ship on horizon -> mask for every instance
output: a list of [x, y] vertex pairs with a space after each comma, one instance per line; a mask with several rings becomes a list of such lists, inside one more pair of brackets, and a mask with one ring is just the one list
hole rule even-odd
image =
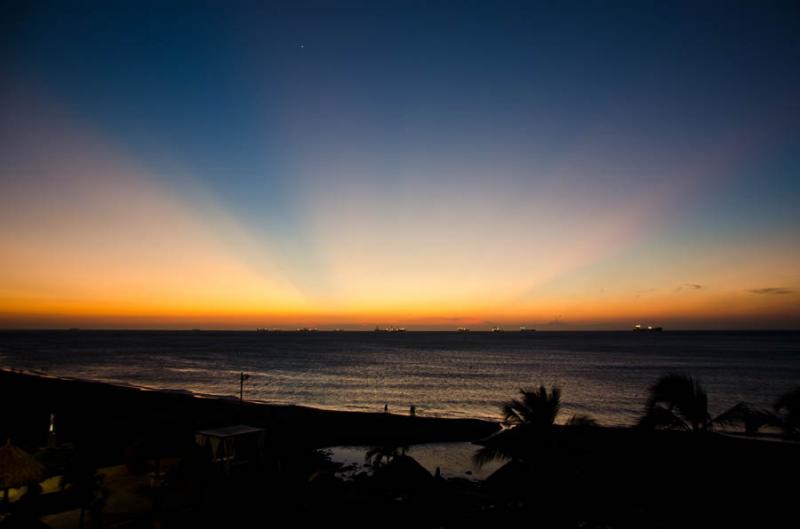
[[647, 326], [645, 327], [639, 324], [636, 324], [633, 329], [633, 331], [652, 332], [658, 332], [663, 331], [663, 328], [659, 326]]

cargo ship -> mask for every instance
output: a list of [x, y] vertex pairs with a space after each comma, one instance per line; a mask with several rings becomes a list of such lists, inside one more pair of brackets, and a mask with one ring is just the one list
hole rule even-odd
[[656, 327], [652, 326], [643, 326], [638, 324], [634, 326], [633, 331], [652, 332], [658, 332], [663, 331], [663, 328], [659, 326]]

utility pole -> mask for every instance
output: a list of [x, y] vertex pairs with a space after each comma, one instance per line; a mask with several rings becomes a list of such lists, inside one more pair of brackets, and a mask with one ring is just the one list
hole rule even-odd
[[244, 372], [240, 372], [240, 406], [243, 406], [243, 390], [244, 382], [250, 378], [250, 375], [244, 373]]

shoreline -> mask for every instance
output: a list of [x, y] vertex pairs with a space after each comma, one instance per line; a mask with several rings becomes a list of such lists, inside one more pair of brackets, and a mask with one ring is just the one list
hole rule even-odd
[[52, 375], [84, 378], [157, 390], [191, 391], [198, 395], [239, 396], [239, 373], [244, 370], [252, 379], [245, 383], [245, 399], [270, 405], [297, 405], [332, 411], [382, 412], [386, 401], [390, 411], [405, 416], [413, 403], [421, 417], [478, 419], [496, 423], [501, 417], [498, 405], [532, 384], [566, 383], [563, 412], [589, 414], [606, 426], [635, 426], [645, 402], [647, 388], [667, 370], [693, 375], [709, 386], [709, 412], [716, 416], [742, 400], [760, 408], [770, 408], [779, 395], [793, 388], [800, 376], [800, 336], [769, 333], [735, 335], [730, 333], [575, 333], [507, 334], [499, 338], [493, 333], [421, 332], [392, 333], [326, 332], [309, 333], [207, 332], [52, 331], [1, 334], [0, 366], [45, 371]]
[[[15, 404], [0, 411], [0, 442], [10, 438], [17, 444], [33, 449], [47, 445], [47, 426], [51, 412], [56, 416], [56, 432], [59, 442], [89, 443], [105, 454], [104, 459], [117, 460], [129, 444], [154, 435], [188, 439], [198, 430], [243, 424], [264, 428], [272, 444], [313, 449], [347, 446], [409, 445], [478, 441], [500, 430], [502, 424], [475, 418], [450, 418], [402, 415], [389, 413], [322, 409], [308, 406], [247, 401], [240, 403], [237, 397], [206, 394], [177, 389], [165, 389], [53, 375], [45, 372], [0, 367], [0, 399]], [[782, 444], [800, 444], [771, 433], [748, 435], [739, 432], [720, 430], [712, 433], [739, 443], [768, 442]], [[636, 436], [640, 434], [632, 426], [595, 426], [593, 438], [612, 436]], [[102, 439], [101, 446], [97, 446], [96, 439]], [[675, 432], [662, 432], [666, 436]]]
[[[710, 493], [744, 509], [722, 513], [722, 526], [732, 526], [743, 518], [763, 526], [790, 516], [794, 490], [784, 479], [800, 472], [800, 443], [770, 442], [733, 435], [644, 430], [626, 427], [556, 426], [557, 435], [545, 444], [534, 443], [532, 457], [501, 462], [499, 468], [473, 482], [461, 466], [442, 479], [433, 478], [443, 455], [454, 455], [447, 445], [424, 466], [412, 457], [398, 456], [391, 464], [367, 474], [362, 463], [347, 480], [334, 474], [343, 469], [315, 449], [339, 446], [378, 446], [391, 450], [406, 445], [477, 441], [500, 429], [498, 424], [475, 420], [400, 416], [381, 413], [337, 412], [297, 406], [275, 406], [167, 392], [0, 370], [0, 443], [10, 435], [15, 445], [34, 454], [47, 446], [50, 413], [54, 413], [58, 447], [48, 455], [55, 459], [66, 450], [74, 462], [89, 461], [97, 467], [118, 467], [127, 482], [141, 483], [139, 497], [126, 496], [121, 487], [109, 482], [116, 505], [108, 504], [109, 519], [135, 516], [144, 526], [155, 517], [173, 522], [175, 527], [193, 525], [198, 527], [245, 526], [262, 513], [267, 497], [272, 510], [317, 525], [373, 527], [376, 519], [387, 520], [386, 527], [429, 527], [432, 515], [453, 522], [439, 527], [480, 527], [510, 525], [536, 517], [558, 527], [584, 527], [586, 519], [603, 523], [592, 527], [687, 527], [685, 512], [701, 513], [692, 527], [720, 527], [720, 512], [712, 507]], [[194, 435], [197, 430], [245, 423], [266, 429], [265, 462], [227, 477], [202, 465]], [[163, 459], [169, 476], [165, 486], [146, 485], [149, 471], [160, 468]], [[664, 499], [679, 498], [685, 510], [664, 511]], [[134, 516], [126, 509], [135, 504], [141, 508]], [[461, 447], [462, 456], [471, 457], [470, 447]], [[355, 462], [361, 457], [360, 450], [351, 450]]]
[[[257, 399], [245, 399], [243, 405], [251, 411], [260, 407], [267, 409], [288, 409], [299, 410], [304, 413], [364, 416], [364, 420], [390, 417], [402, 421], [435, 421], [443, 433], [446, 439], [433, 439], [425, 437], [418, 441], [414, 440], [410, 444], [423, 444], [441, 442], [469, 442], [481, 439], [503, 428], [500, 422], [477, 417], [453, 417], [425, 415], [413, 417], [403, 414], [329, 408], [307, 405], [265, 401]], [[180, 396], [202, 400], [216, 401], [240, 408], [239, 398], [234, 395], [224, 395], [196, 392], [191, 390], [178, 388], [162, 388], [117, 381], [116, 382], [52, 374], [45, 371], [15, 368], [0, 365], [0, 383], [6, 374], [17, 375], [62, 382], [101, 386], [142, 392], [175, 396]], [[786, 439], [778, 431], [763, 431], [751, 435], [737, 430], [715, 429], [712, 433], [741, 440], [778, 442], [800, 444], [798, 440]], [[477, 437], [448, 437], [447, 428], [438, 425], [448, 423], [454, 426], [460, 422], [459, 431], [466, 425], [487, 434]], [[602, 430], [625, 431], [636, 429], [634, 424], [602, 424], [595, 427]], [[341, 443], [331, 443], [319, 447], [342, 446], [365, 446], [371, 444], [362, 441], [360, 436], [358, 441], [345, 445]], [[413, 434], [407, 437], [416, 438]]]
[[56, 432], [59, 442], [76, 442], [97, 445], [106, 457], [120, 456], [126, 447], [143, 436], [162, 435], [175, 441], [188, 439], [198, 430], [238, 424], [245, 424], [265, 428], [270, 442], [281, 445], [321, 448], [345, 445], [414, 444], [455, 441], [472, 441], [486, 437], [500, 429], [499, 424], [477, 419], [455, 419], [399, 415], [375, 412], [334, 411], [295, 405], [282, 405], [246, 401], [240, 405], [239, 399], [197, 394], [186, 391], [163, 390], [64, 377], [0, 367], [0, 398], [11, 405], [3, 406], [0, 436], [3, 441], [10, 436], [17, 443], [30, 448], [46, 445], [50, 413], [56, 416]]

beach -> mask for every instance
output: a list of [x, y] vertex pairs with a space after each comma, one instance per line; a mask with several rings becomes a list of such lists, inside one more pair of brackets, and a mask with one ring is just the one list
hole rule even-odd
[[194, 431], [242, 423], [265, 428], [269, 439], [279, 443], [307, 448], [318, 448], [337, 445], [375, 445], [387, 442], [407, 444], [441, 441], [468, 441], [488, 436], [499, 429], [497, 424], [473, 419], [443, 419], [383, 413], [363, 413], [322, 410], [299, 406], [284, 406], [245, 402], [241, 405], [237, 399], [197, 396], [184, 392], [150, 390], [82, 380], [74, 380], [3, 370], [0, 374], [0, 397], [5, 403], [0, 438], [12, 437], [16, 443], [29, 447], [44, 446], [47, 441], [49, 416], [54, 413], [56, 433], [60, 441], [89, 443], [111, 462], [120, 457], [126, 446], [144, 436], [157, 436], [174, 445], [193, 441]]
[[367, 1], [147, 2], [135, 1], [11, 2], [3, 3], [0, 111], [0, 529], [338, 528], [355, 529], [662, 529], [799, 527], [800, 405], [800, 2], [515, 2]]
[[[0, 436], [33, 453], [48, 445], [48, 416], [54, 413], [56, 441], [90, 452], [98, 468], [132, 464], [132, 447], [149, 447], [148, 463], [157, 457], [172, 462], [175, 470], [165, 486], [145, 496], [154, 502], [128, 522], [150, 528], [156, 517], [163, 526], [211, 526], [246, 522], [247, 516], [263, 516], [266, 505], [270, 512], [292, 517], [298, 525], [323, 523], [327, 526], [370, 527], [378, 520], [385, 527], [482, 527], [499, 522], [514, 523], [534, 517], [543, 526], [596, 527], [709, 527], [736, 523], [774, 521], [792, 511], [793, 486], [780, 478], [800, 473], [800, 445], [770, 436], [769, 441], [730, 435], [595, 427], [557, 427], [555, 438], [535, 448], [542, 453], [525, 462], [503, 464], [499, 470], [481, 481], [436, 478], [396, 451], [393, 462], [372, 473], [360, 471], [346, 480], [336, 474], [340, 469], [315, 449], [333, 446], [372, 446], [397, 447], [419, 443], [480, 440], [496, 432], [500, 425], [486, 421], [416, 417], [379, 413], [334, 412], [295, 406], [272, 406], [238, 402], [232, 399], [204, 398], [178, 392], [150, 391], [93, 382], [62, 379], [4, 370], [0, 374], [0, 396], [3, 406]], [[192, 460], [195, 431], [241, 423], [267, 430], [267, 464], [233, 476], [192, 474], [180, 463]], [[210, 504], [203, 500], [211, 493], [216, 500]]]

